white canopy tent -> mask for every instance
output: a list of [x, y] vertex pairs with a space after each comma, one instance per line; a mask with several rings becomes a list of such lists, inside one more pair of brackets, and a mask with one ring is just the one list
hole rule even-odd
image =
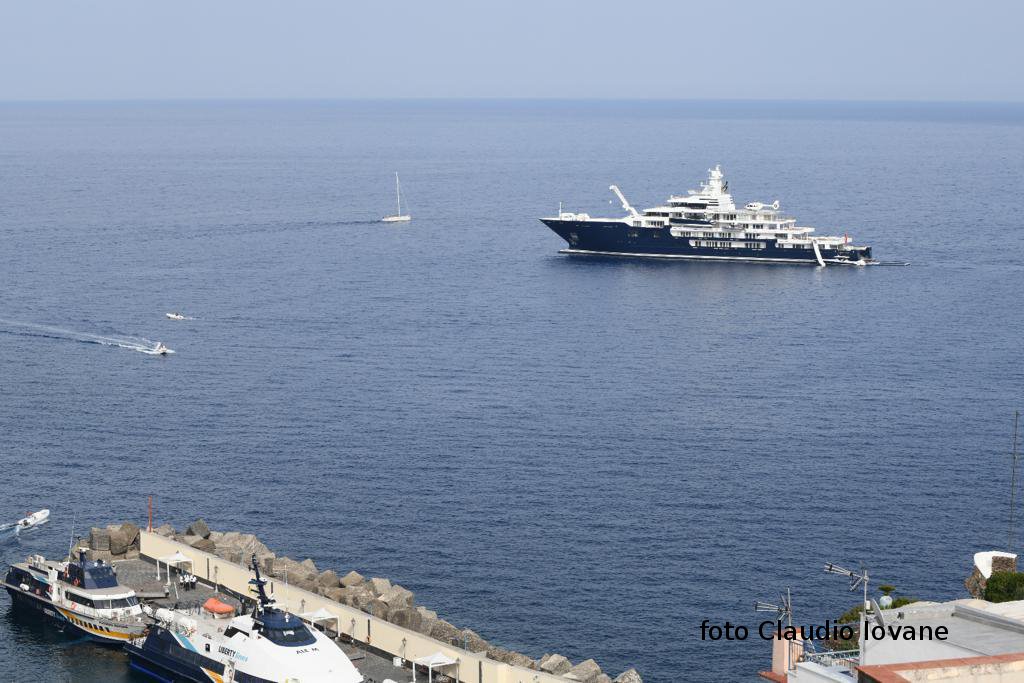
[[432, 675], [434, 670], [453, 665], [456, 667], [455, 679], [459, 680], [459, 660], [448, 656], [439, 651], [434, 654], [416, 659], [413, 664], [413, 683], [416, 681], [416, 666], [425, 666], [428, 670], [428, 683], [432, 683]]
[[160, 558], [157, 558], [156, 564], [157, 572], [157, 579], [160, 580], [160, 565], [162, 561], [167, 567], [167, 578], [170, 579], [170, 568], [173, 566], [177, 567], [178, 566], [186, 563], [189, 565], [190, 571], [194, 571], [192, 560], [179, 551], [177, 551], [172, 555]]
[[303, 613], [299, 615], [302, 619], [314, 625], [318, 622], [334, 622], [336, 634], [341, 635], [341, 618], [324, 608], [321, 608], [315, 611]]

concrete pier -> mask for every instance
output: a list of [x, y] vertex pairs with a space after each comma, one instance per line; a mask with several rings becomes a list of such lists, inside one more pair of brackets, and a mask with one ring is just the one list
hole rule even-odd
[[[539, 660], [493, 645], [469, 629], [460, 629], [438, 617], [434, 611], [414, 604], [413, 593], [382, 578], [365, 579], [354, 571], [340, 577], [332, 570], [318, 571], [311, 559], [300, 562], [274, 554], [250, 534], [213, 532], [199, 519], [182, 534], [167, 525], [145, 532], [130, 524], [91, 531], [91, 555], [116, 562], [121, 579], [144, 597], [162, 602], [204, 599], [217, 592], [246, 597], [250, 595], [248, 560], [255, 554], [269, 583], [267, 588], [280, 607], [299, 615], [322, 614], [316, 624], [341, 640], [366, 678], [378, 682], [388, 679], [401, 683], [412, 680], [412, 661], [440, 654], [456, 662], [438, 673], [466, 683], [613, 683], [593, 658], [574, 664], [560, 654], [547, 654]], [[166, 577], [156, 582], [156, 563], [175, 556], [187, 558], [176, 568], [196, 575], [203, 584], [201, 590], [166, 596]], [[614, 679], [615, 683], [643, 683], [635, 670], [630, 669]]]

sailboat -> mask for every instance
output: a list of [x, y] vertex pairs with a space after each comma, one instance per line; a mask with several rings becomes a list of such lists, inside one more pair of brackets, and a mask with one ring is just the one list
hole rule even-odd
[[411, 221], [411, 215], [402, 213], [400, 186], [398, 172], [395, 173], [396, 183], [397, 211], [395, 215], [387, 215], [382, 218], [382, 222], [390, 223], [395, 222], [404, 222]]

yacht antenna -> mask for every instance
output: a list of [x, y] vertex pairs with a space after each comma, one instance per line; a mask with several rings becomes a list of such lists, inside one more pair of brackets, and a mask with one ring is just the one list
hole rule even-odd
[[251, 567], [254, 573], [254, 578], [250, 579], [248, 583], [255, 586], [258, 596], [258, 609], [262, 611], [274, 604], [274, 600], [268, 596], [265, 590], [266, 579], [262, 578], [260, 574], [259, 565], [256, 554], [253, 553], [251, 559]]
[[1019, 411], [1014, 410], [1014, 425], [1011, 456], [1011, 490], [1009, 510], [1009, 516], [1008, 543], [1007, 552], [1013, 552], [1014, 540], [1014, 521], [1016, 490], [1017, 486], [1016, 479], [1018, 459], [1018, 435]]

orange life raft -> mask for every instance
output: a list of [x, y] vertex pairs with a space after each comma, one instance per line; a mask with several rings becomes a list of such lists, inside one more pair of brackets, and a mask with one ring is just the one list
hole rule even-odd
[[230, 605], [225, 603], [214, 597], [210, 597], [203, 605], [203, 609], [217, 616], [228, 616], [234, 614], [234, 608]]

